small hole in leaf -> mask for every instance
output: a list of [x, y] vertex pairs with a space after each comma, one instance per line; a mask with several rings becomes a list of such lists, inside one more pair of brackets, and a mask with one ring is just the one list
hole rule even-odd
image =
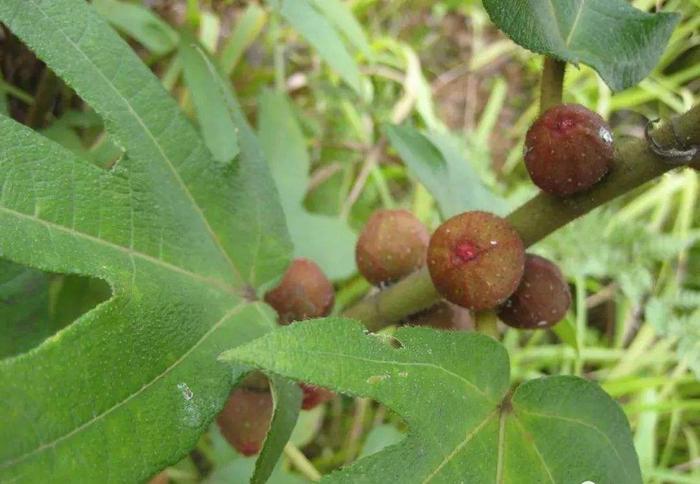
[[29, 351], [98, 305], [111, 297], [111, 290], [103, 280], [80, 276], [48, 273], [0, 259], [0, 335], [0, 359], [11, 357]]

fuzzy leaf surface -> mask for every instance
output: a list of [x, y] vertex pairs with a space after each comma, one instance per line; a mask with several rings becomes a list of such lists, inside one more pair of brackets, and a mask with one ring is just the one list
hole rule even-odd
[[401, 328], [394, 335], [368, 334], [360, 324], [350, 320], [330, 318], [294, 324], [222, 354], [221, 359], [253, 365], [280, 375], [309, 382], [349, 394], [372, 398], [390, 407], [404, 419], [410, 430], [404, 440], [324, 478], [324, 482], [336, 483], [427, 482], [531, 483], [535, 482], [578, 483], [589, 481], [600, 483], [641, 483], [641, 476], [628, 423], [619, 406], [595, 384], [576, 377], [558, 376], [527, 381], [511, 392], [508, 355], [502, 345], [483, 335], [459, 332], [442, 332], [425, 328]]
[[583, 63], [595, 69], [611, 89], [618, 91], [635, 85], [649, 74], [656, 65], [666, 46], [672, 32], [681, 17], [677, 14], [666, 12], [650, 14], [634, 8], [626, 0], [484, 0], [483, 4], [495, 24], [518, 44], [532, 51], [554, 57], [574, 64]]
[[49, 281], [47, 275], [39, 271], [30, 269], [0, 259], [0, 335], [0, 359], [26, 351], [42, 340], [51, 333], [52, 328], [49, 315]]
[[288, 263], [291, 250], [276, 192], [254, 137], [247, 137], [241, 120], [241, 153], [230, 166], [214, 162], [200, 136], [151, 72], [87, 2], [80, 0], [7, 0], [0, 3], [0, 20], [32, 49], [103, 118], [108, 134], [126, 154], [112, 170], [104, 170], [47, 138], [7, 118], [0, 117], [0, 256], [13, 262], [50, 272], [88, 276], [108, 282], [113, 296], [28, 353], [0, 361], [0, 481], [69, 482], [77, 476], [88, 482], [144, 481], [165, 465], [175, 462], [194, 445], [245, 370], [220, 364], [214, 357], [224, 349], [258, 337], [271, 329], [269, 307], [248, 302], [248, 295], [279, 276]]

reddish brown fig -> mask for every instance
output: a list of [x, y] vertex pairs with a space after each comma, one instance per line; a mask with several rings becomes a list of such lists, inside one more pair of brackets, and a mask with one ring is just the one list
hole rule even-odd
[[428, 267], [432, 281], [439, 293], [450, 302], [469, 309], [478, 310], [493, 309], [507, 299], [517, 288], [523, 273], [525, 254], [521, 238], [508, 221], [490, 213], [478, 211], [464, 213], [451, 218], [439, 227], [431, 238], [428, 253]]
[[148, 481], [148, 484], [168, 484], [170, 481], [167, 471], [162, 471], [156, 475]]
[[393, 282], [406, 276], [425, 264], [426, 252], [430, 236], [426, 227], [411, 213], [405, 210], [381, 210], [374, 213], [370, 218], [361, 233], [356, 246], [356, 261], [359, 271], [371, 284], [378, 285]]
[[222, 434], [232, 447], [245, 456], [251, 456], [259, 453], [269, 428], [273, 412], [273, 401], [270, 391], [257, 391], [244, 388], [237, 388], [231, 394], [224, 408], [217, 417], [217, 422]]
[[551, 327], [563, 319], [571, 303], [571, 295], [569, 287], [564, 277], [558, 267], [547, 259], [534, 255], [527, 254], [524, 275], [518, 288], [500, 309], [499, 316], [504, 323], [512, 327], [524, 329], [541, 329]]
[[300, 386], [303, 392], [303, 398], [301, 408], [304, 410], [310, 410], [327, 401], [331, 400], [335, 395], [333, 392], [324, 388], [313, 385], [303, 383], [299, 383]]
[[470, 330], [474, 328], [474, 323], [469, 310], [445, 301], [443, 301], [426, 310], [411, 316], [406, 323], [407, 325], [431, 327], [436, 329], [447, 330]]
[[614, 159], [613, 139], [611, 130], [601, 116], [580, 105], [569, 104], [552, 107], [536, 120], [527, 133], [525, 144], [525, 161], [527, 169], [534, 183], [545, 192], [561, 197], [575, 194], [589, 189], [606, 175], [612, 166]]
[[264, 300], [277, 311], [280, 324], [288, 324], [294, 321], [326, 316], [330, 313], [334, 302], [334, 289], [332, 284], [318, 266], [311, 260], [300, 258], [293, 261], [278, 286], [268, 292], [265, 296]]

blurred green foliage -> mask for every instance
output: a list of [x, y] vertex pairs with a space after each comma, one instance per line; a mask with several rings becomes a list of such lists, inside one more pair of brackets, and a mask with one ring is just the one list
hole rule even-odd
[[[115, 7], [116, 0], [94, 2], [102, 14], [123, 33], [195, 121], [206, 127], [196, 91], [185, 83], [178, 45], [184, 34], [193, 35], [219, 61], [219, 70], [231, 79], [245, 112], [257, 127], [284, 201], [298, 253], [320, 260], [337, 281], [337, 312], [365, 294], [369, 287], [352, 269], [352, 243], [355, 233], [375, 208], [409, 208], [433, 229], [454, 207], [446, 208], [445, 193], [432, 192], [439, 183], [426, 177], [410, 156], [414, 148], [397, 143], [397, 133], [410, 134], [441, 163], [456, 164], [465, 193], [456, 186], [449, 202], [488, 204], [497, 199], [512, 208], [536, 193], [522, 165], [522, 138], [537, 113], [537, 92], [541, 58], [519, 47], [494, 28], [478, 0], [304, 0], [301, 12], [290, 0], [271, 0], [266, 3], [199, 0], [131, 2], [127, 11]], [[514, 380], [550, 374], [579, 374], [596, 380], [622, 404], [635, 432], [635, 442], [647, 483], [700, 482], [700, 212], [696, 210], [700, 186], [697, 171], [679, 169], [560, 230], [534, 249], [559, 262], [574, 289], [575, 303], [568, 317], [551, 332], [522, 333], [507, 329], [503, 340], [512, 356]], [[646, 119], [669, 118], [688, 109], [700, 100], [700, 0], [634, 0], [633, 6], [652, 13], [658, 6], [683, 15], [656, 69], [636, 86], [614, 94], [590, 67], [581, 66], [567, 70], [564, 101], [582, 103], [610, 119], [618, 139], [642, 136]], [[298, 482], [300, 465], [305, 463], [325, 472], [396, 441], [405, 425], [388, 410], [365, 400], [343, 397], [297, 424], [302, 457], [289, 452], [270, 482]], [[111, 166], [121, 155], [91, 111], [68, 94], [60, 107], [44, 112], [43, 133], [103, 166]], [[252, 472], [252, 463], [232, 454], [213, 430], [196, 449], [215, 467], [209, 481], [237, 479]], [[28, 302], [37, 286], [22, 282], [38, 275], [3, 266], [0, 282], [0, 318], [15, 310], [50, 321], [48, 299], [30, 299], [42, 308], [9, 306], [6, 294], [19, 289]], [[33, 82], [0, 82], [0, 108], [21, 119], [31, 108], [40, 86]], [[108, 296], [106, 288], [85, 288], [85, 297], [62, 320], [74, 318]], [[166, 471], [174, 482], [193, 482], [198, 471], [190, 458]], [[270, 110], [283, 111], [287, 125], [274, 125]], [[22, 347], [24, 351], [59, 329], [58, 325]], [[231, 157], [238, 147], [230, 144], [221, 157]]]

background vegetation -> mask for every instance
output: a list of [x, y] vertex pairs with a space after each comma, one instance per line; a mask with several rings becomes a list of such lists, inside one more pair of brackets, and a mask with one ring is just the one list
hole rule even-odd
[[[342, 3], [308, 0], [298, 9], [275, 9], [275, 0], [265, 3], [202, 0], [127, 2], [93, 0], [100, 12], [123, 34], [208, 136], [207, 142], [221, 160], [231, 159], [238, 148], [224, 125], [213, 123], [217, 106], [206, 102], [206, 86], [189, 76], [181, 47], [192, 34], [212, 53], [231, 80], [246, 114], [257, 128], [282, 199], [298, 255], [314, 258], [337, 284], [337, 314], [371, 290], [354, 269], [355, 234], [376, 208], [408, 208], [433, 229], [441, 219], [436, 200], [443, 196], [421, 174], [421, 162], [444, 164], [459, 182], [451, 204], [506, 213], [535, 193], [522, 164], [522, 140], [537, 111], [540, 57], [523, 50], [495, 29], [479, 2], [466, 0], [358, 0]], [[632, 426], [643, 472], [648, 482], [696, 482], [700, 481], [700, 217], [696, 208], [700, 189], [698, 172], [688, 169], [673, 173], [564, 228], [534, 248], [559, 263], [574, 289], [575, 303], [567, 318], [551, 332], [520, 332], [502, 328], [516, 381], [549, 374], [577, 374], [594, 380], [622, 404]], [[618, 138], [643, 136], [646, 119], [667, 118], [686, 111], [700, 99], [700, 0], [638, 0], [630, 3], [645, 11], [662, 8], [684, 16], [656, 70], [636, 87], [613, 94], [589, 67], [568, 69], [564, 101], [584, 104], [610, 120]], [[121, 152], [104, 134], [98, 118], [6, 30], [0, 48], [2, 73], [0, 107], [15, 118], [104, 166], [112, 166]], [[368, 400], [339, 396], [323, 407], [302, 414], [294, 436], [271, 482], [296, 482], [333, 469], [400, 439], [405, 425], [387, 409]], [[57, 275], [45, 279], [28, 270], [19, 283], [15, 275], [24, 268], [0, 261], [0, 281], [25, 284], [27, 298], [49, 283], [49, 297], [40, 314], [17, 315], [0, 293], [0, 328], [12, 318], [25, 318], [38, 326], [44, 338], [109, 296], [108, 289], [95, 281]], [[165, 471], [172, 482], [240, 482], [252, 472], [253, 460], [236, 456], [213, 427], [187, 459]], [[0, 357], [10, 356], [10, 348], [27, 350], [39, 341], [18, 334], [16, 342], [0, 339]], [[432, 149], [418, 155], [401, 143], [409, 132], [425, 138]], [[388, 128], [398, 123], [408, 128], [404, 131]]]

